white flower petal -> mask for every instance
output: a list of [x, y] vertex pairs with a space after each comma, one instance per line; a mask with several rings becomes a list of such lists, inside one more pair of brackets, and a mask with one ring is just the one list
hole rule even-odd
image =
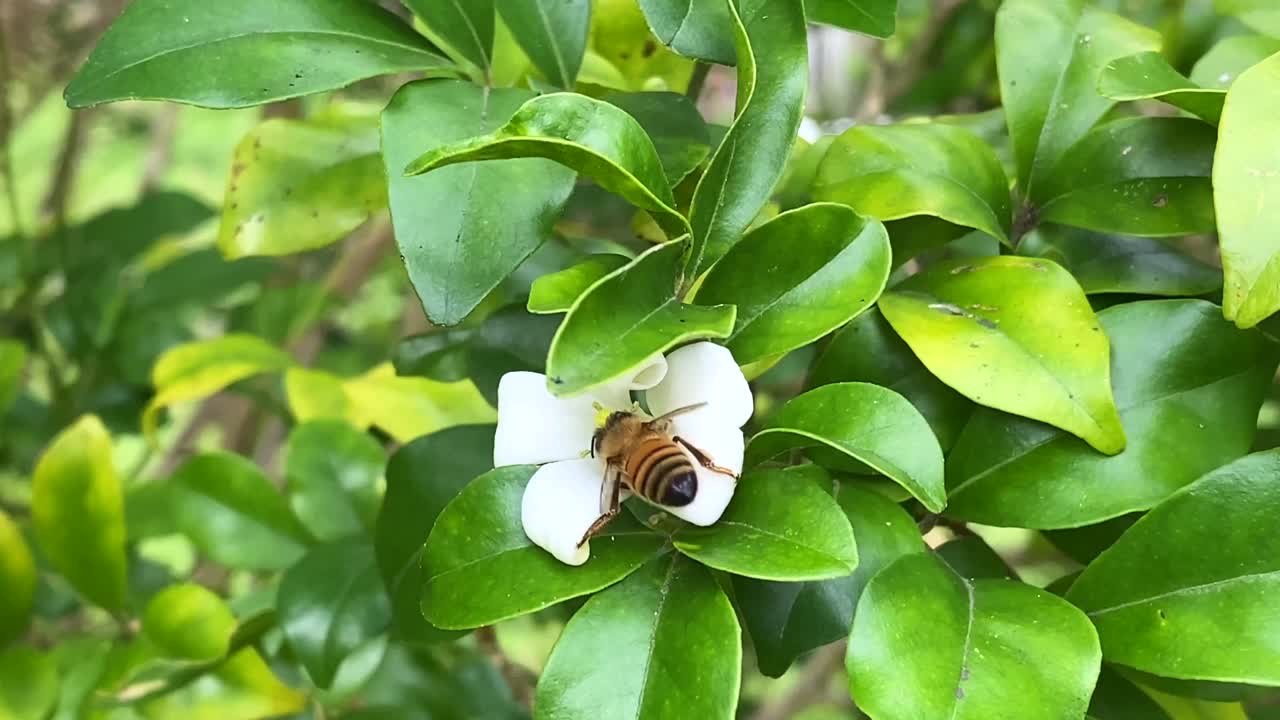
[[566, 564], [581, 565], [589, 558], [589, 542], [578, 548], [578, 543], [589, 528], [600, 517], [600, 495], [604, 478], [605, 466], [603, 460], [587, 458], [550, 463], [539, 468], [530, 479], [522, 499], [522, 524], [527, 538]]
[[714, 416], [720, 423], [737, 428], [745, 424], [754, 410], [754, 401], [747, 381], [727, 348], [710, 342], [699, 342], [678, 349], [667, 356], [668, 371], [664, 380], [648, 391], [647, 398], [651, 414], [658, 416], [684, 406], [705, 402], [707, 406], [688, 416]]
[[743, 462], [745, 442], [743, 433], [739, 428], [720, 423], [715, 416], [702, 414], [697, 410], [686, 415], [678, 416], [672, 420], [671, 433], [696, 448], [710, 459], [715, 465], [728, 469], [735, 475], [741, 474]]
[[694, 460], [698, 481], [698, 487], [693, 502], [681, 507], [663, 507], [668, 512], [690, 523], [701, 526], [713, 525], [721, 516], [732, 498], [736, 485], [734, 478], [703, 467]]
[[659, 353], [647, 359], [643, 365], [631, 375], [627, 385], [630, 390], [647, 390], [659, 384], [666, 376], [668, 372], [668, 363], [666, 358]]
[[554, 397], [547, 389], [545, 375], [531, 372], [513, 372], [503, 375], [498, 390], [498, 423], [495, 438], [494, 467], [517, 464], [535, 464], [579, 458], [590, 449], [591, 438], [596, 428], [596, 402], [609, 409], [627, 408], [631, 402], [626, 386], [611, 384], [576, 396], [565, 398]]

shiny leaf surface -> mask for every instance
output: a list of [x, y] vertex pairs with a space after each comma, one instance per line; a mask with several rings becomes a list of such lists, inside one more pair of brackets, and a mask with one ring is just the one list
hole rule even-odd
[[1174, 69], [1159, 52], [1147, 52], [1124, 57], [1113, 61], [1104, 68], [1100, 76], [1098, 90], [1105, 97], [1120, 101], [1129, 101], [1145, 99], [1158, 99], [1188, 112], [1212, 124], [1217, 124], [1225, 97], [1225, 91], [1217, 88], [1203, 88]]

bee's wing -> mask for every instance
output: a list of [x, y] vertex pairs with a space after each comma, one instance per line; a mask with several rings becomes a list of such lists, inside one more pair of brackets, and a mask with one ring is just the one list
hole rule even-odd
[[616, 508], [618, 501], [622, 473], [621, 468], [617, 463], [610, 462], [606, 464], [604, 479], [601, 490], [600, 501], [600, 511], [602, 515], [608, 513]]

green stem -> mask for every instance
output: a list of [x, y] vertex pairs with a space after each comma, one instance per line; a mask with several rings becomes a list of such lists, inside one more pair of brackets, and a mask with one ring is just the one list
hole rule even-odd
[[700, 96], [711, 67], [709, 63], [699, 61], [695, 63], [694, 69], [685, 93], [687, 97], [696, 103]]

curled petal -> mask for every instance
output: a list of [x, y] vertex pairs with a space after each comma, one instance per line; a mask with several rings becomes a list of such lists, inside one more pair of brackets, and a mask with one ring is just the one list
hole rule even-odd
[[669, 369], [667, 358], [660, 354], [655, 354], [646, 360], [637, 370], [630, 374], [627, 384], [629, 390], [647, 390], [657, 385], [665, 379]]
[[605, 466], [602, 460], [589, 458], [549, 463], [539, 468], [529, 481], [522, 499], [522, 524], [527, 538], [566, 564], [581, 565], [589, 559], [589, 542], [578, 548], [578, 543], [600, 514], [600, 496], [604, 478]]
[[661, 415], [681, 407], [706, 402], [707, 406], [691, 413], [687, 417], [714, 418], [718, 423], [738, 428], [745, 424], [754, 410], [753, 398], [746, 379], [727, 348], [710, 342], [698, 342], [678, 349], [667, 356], [668, 370], [665, 379], [647, 392], [648, 407], [654, 415]]
[[502, 377], [498, 390], [498, 422], [495, 439], [494, 467], [517, 464], [537, 464], [579, 458], [590, 449], [591, 438], [596, 428], [596, 402], [608, 409], [626, 408], [631, 402], [625, 385], [611, 384], [574, 397], [562, 398], [552, 396], [547, 389], [545, 375], [531, 372], [510, 372]]

